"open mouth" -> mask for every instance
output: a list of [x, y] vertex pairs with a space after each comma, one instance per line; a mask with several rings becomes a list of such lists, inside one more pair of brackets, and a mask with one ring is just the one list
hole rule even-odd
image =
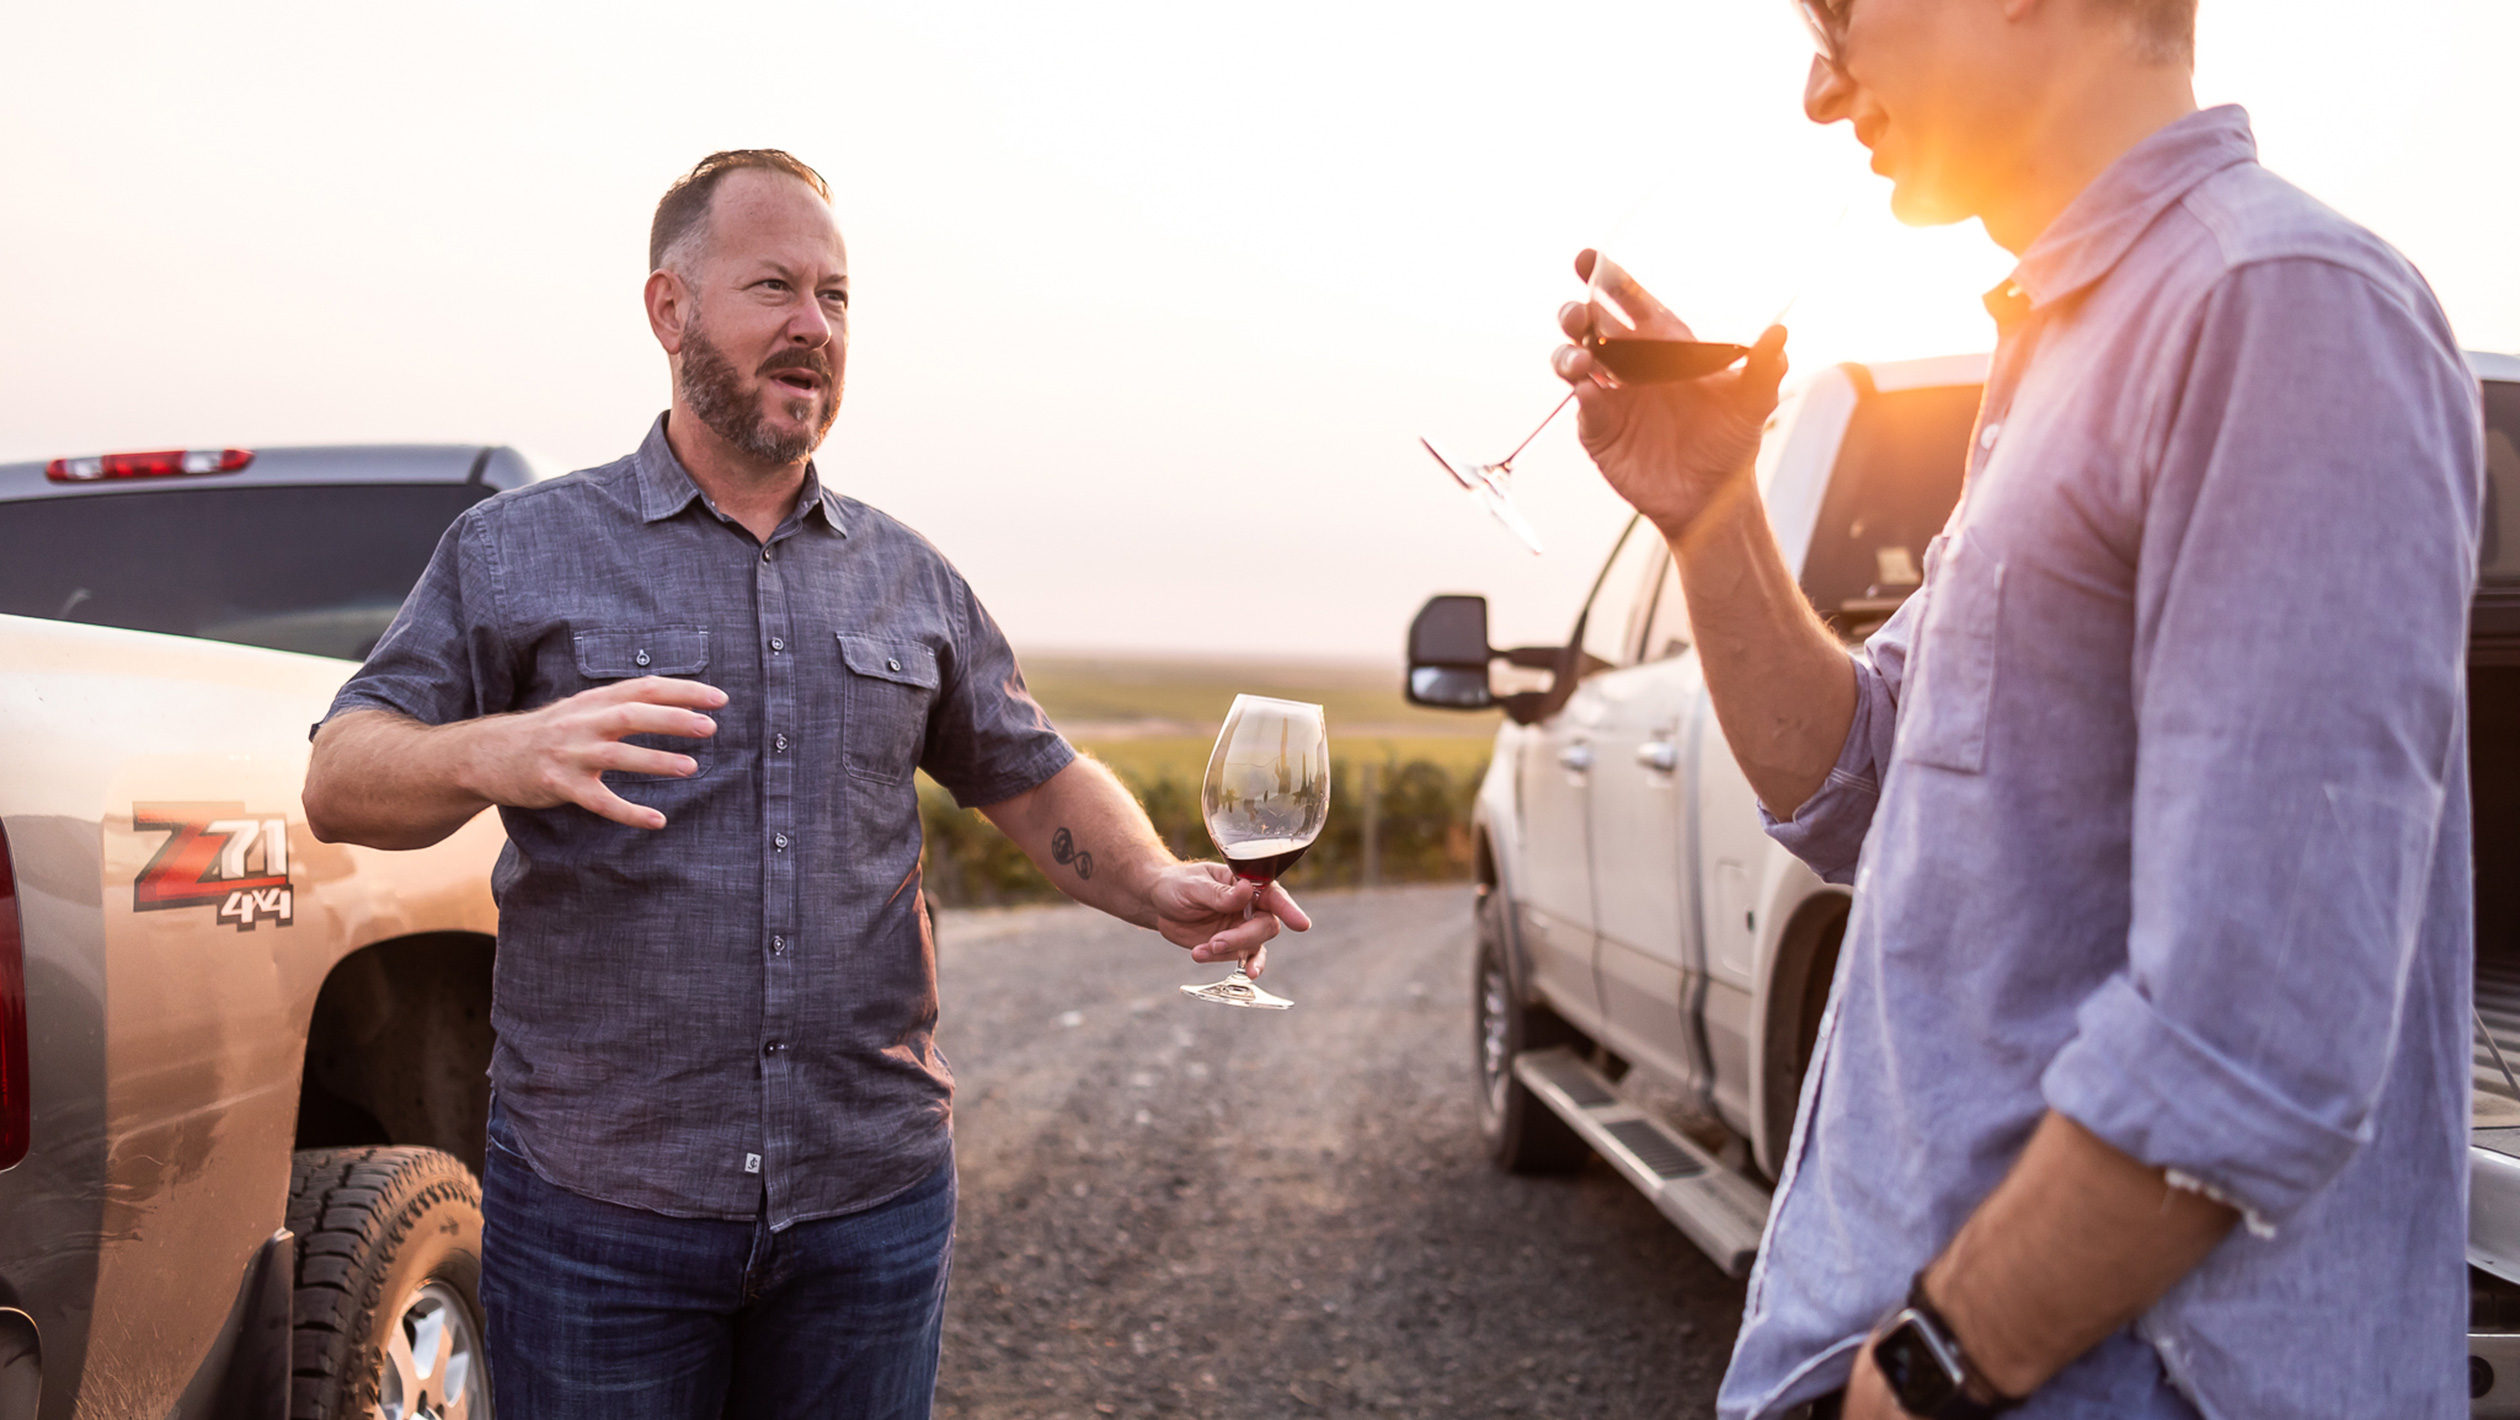
[[773, 382], [800, 396], [818, 395], [824, 388], [824, 382], [820, 376], [808, 371], [790, 369], [776, 372], [770, 376]]

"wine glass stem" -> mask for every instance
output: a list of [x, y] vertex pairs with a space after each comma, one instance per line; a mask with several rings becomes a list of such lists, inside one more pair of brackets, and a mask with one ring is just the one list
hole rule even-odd
[[1568, 392], [1531, 433], [1495, 466], [1501, 470], [1509, 470], [1512, 463], [1555, 419], [1576, 397], [1578, 391], [1571, 387]]

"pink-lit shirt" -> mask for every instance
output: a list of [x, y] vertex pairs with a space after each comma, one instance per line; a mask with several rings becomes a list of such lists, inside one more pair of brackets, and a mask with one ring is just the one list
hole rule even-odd
[[2245, 114], [2221, 107], [2172, 123], [2120, 158], [2038, 239], [1994, 298], [2000, 337], [1961, 502], [1928, 555], [1923, 587], [1855, 658], [1859, 711], [1828, 785], [1774, 834], [1828, 877], [1857, 888], [1839, 972], [1720, 1409], [1726, 1417], [1768, 1416], [1844, 1383], [1859, 1340], [2009, 1170], [2044, 1111], [2059, 1110], [2127, 1154], [2240, 1207], [2248, 1221], [2144, 1316], [2058, 1375], [2022, 1416], [2463, 1417], [2472, 899], [2463, 668], [2484, 475], [2477, 387], [2427, 286], [2397, 252], [2260, 167]]

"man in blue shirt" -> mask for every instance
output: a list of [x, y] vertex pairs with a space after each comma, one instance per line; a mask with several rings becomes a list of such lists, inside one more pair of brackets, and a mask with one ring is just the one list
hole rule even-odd
[[[1763, 518], [1751, 462], [1784, 369], [1784, 331], [1770, 330], [1741, 369], [1681, 387], [1605, 385], [1579, 345], [1556, 356], [1581, 398], [1581, 437], [1610, 482], [1663, 531], [1677, 560], [1717, 714], [1780, 839], [1857, 899], [1721, 1407], [1724, 1416], [1844, 1415], [2193, 1417], [2464, 1416], [2465, 1135], [2470, 1095], [2471, 886], [2462, 673], [2484, 467], [2476, 388], [2429, 289], [2394, 250], [2262, 169], [2239, 109], [2196, 110], [2189, 79], [2194, 0], [1805, 0], [1819, 46], [1805, 97], [1815, 122], [1849, 121], [1909, 222], [1978, 220], [2020, 263], [1988, 301], [2000, 335], [1959, 507], [1928, 553], [1923, 589], [1851, 656], [1806, 606]], [[1647, 334], [1686, 339], [1684, 323], [1623, 277], [1610, 296]], [[1580, 338], [1596, 317], [1579, 304], [1561, 322]]]
[[512, 1420], [580, 1416], [924, 1418], [932, 1400], [955, 1201], [949, 1067], [936, 1046], [936, 965], [919, 889], [921, 837], [913, 775], [921, 770], [990, 817], [1073, 898], [1162, 933], [1201, 960], [1259, 959], [1280, 924], [1309, 925], [1279, 887], [1257, 894], [1220, 865], [1176, 862], [1115, 778], [1071, 749], [1028, 695], [1008, 644], [957, 570], [917, 533], [827, 485], [812, 459], [839, 406], [848, 337], [848, 261], [822, 179], [790, 154], [750, 149], [710, 156], [666, 192], [651, 229], [646, 314], [673, 370], [673, 402], [628, 458], [488, 499], [459, 518], [393, 625], [318, 730], [304, 803], [317, 836], [385, 848], [424, 847], [495, 805], [509, 836], [494, 882], [500, 905], [482, 1281], [497, 1409]]

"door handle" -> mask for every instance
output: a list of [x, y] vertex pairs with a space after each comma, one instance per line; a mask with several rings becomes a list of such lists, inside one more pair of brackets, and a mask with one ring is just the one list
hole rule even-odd
[[1577, 742], [1563, 746], [1558, 755], [1558, 761], [1564, 769], [1574, 773], [1587, 773], [1594, 764], [1594, 753], [1589, 743]]
[[1677, 769], [1678, 749], [1674, 743], [1664, 740], [1648, 740], [1639, 744], [1635, 753], [1636, 762], [1647, 769], [1669, 774]]

